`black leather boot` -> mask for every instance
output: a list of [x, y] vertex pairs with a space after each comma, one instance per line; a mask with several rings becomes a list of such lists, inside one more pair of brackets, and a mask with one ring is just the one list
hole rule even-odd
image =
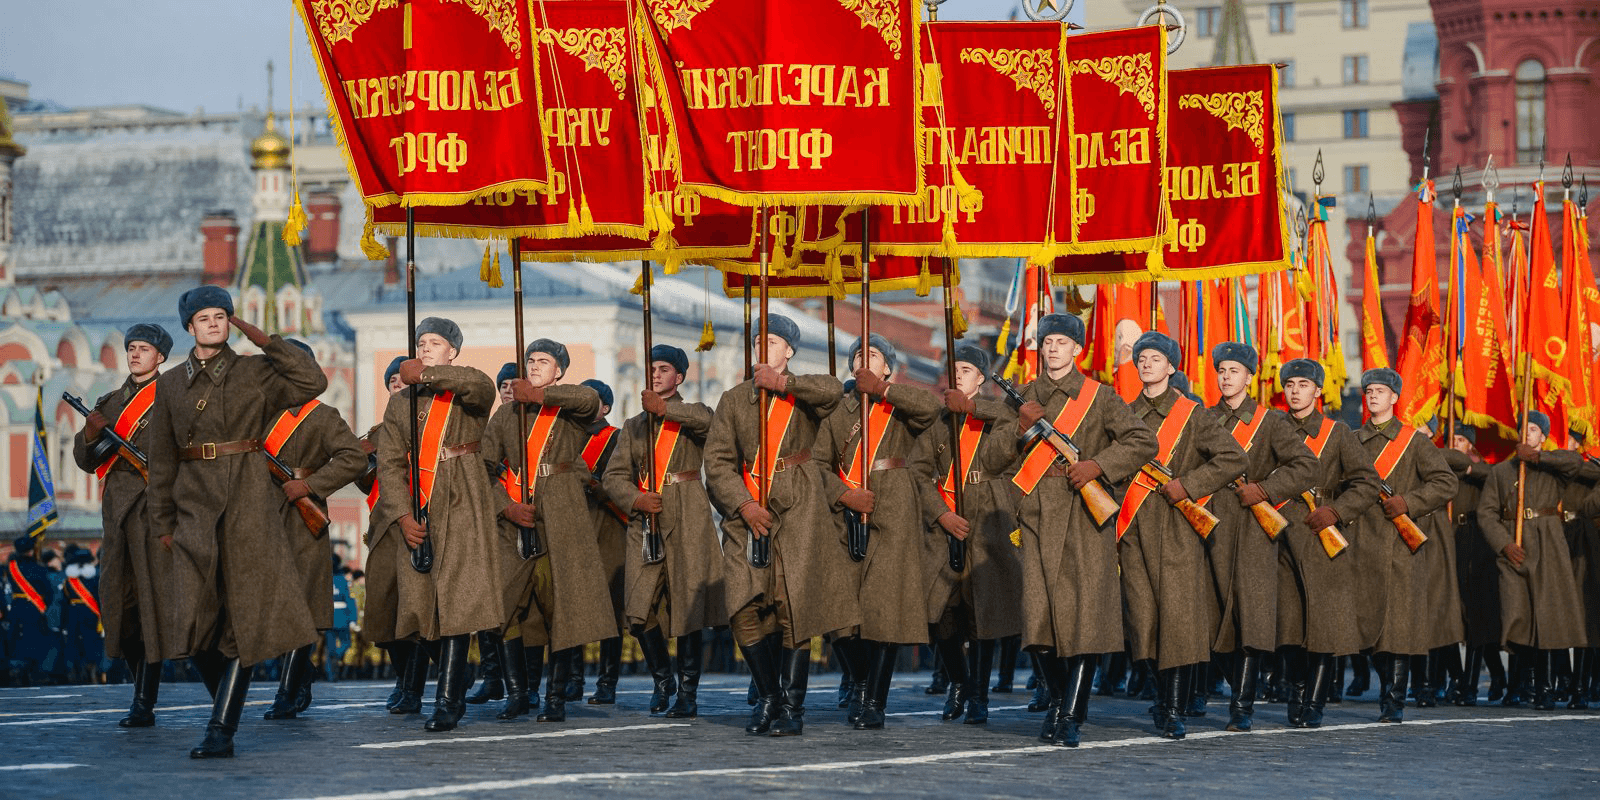
[[1350, 656], [1349, 661], [1352, 672], [1352, 680], [1344, 692], [1346, 696], [1356, 697], [1365, 694], [1370, 688], [1370, 679], [1373, 668], [1373, 659], [1367, 655], [1358, 653]]
[[970, 677], [968, 666], [968, 660], [961, 638], [953, 638], [936, 640], [936, 646], [939, 651], [950, 683], [940, 718], [945, 721], [960, 720], [965, 714], [967, 702], [971, 692]]
[[649, 705], [649, 714], [663, 714], [669, 709], [674, 691], [673, 666], [664, 635], [659, 627], [653, 627], [636, 637], [640, 643], [647, 666], [653, 678], [653, 690]]
[[465, 711], [464, 695], [467, 682], [469, 634], [461, 634], [442, 638], [440, 645], [440, 666], [433, 714], [425, 724], [425, 730], [432, 732], [445, 732], [456, 728]]
[[[895, 661], [900, 645], [888, 643], [871, 643], [873, 650], [866, 697], [862, 704], [861, 714], [853, 726], [856, 730], [883, 729], [885, 722], [886, 699], [892, 679]], [[955, 675], [953, 671], [947, 673], [952, 684], [955, 684]], [[945, 669], [949, 670], [955, 665], [947, 660]], [[964, 667], [964, 659], [959, 663]]]
[[570, 666], [563, 692], [564, 699], [571, 702], [577, 702], [582, 700], [584, 695], [586, 666], [585, 659], [586, 646], [577, 646], [566, 651]]
[[1259, 656], [1263, 672], [1258, 683], [1258, 694], [1268, 703], [1282, 703], [1286, 701], [1286, 684], [1284, 680], [1285, 672], [1283, 660], [1277, 652], [1266, 652]]
[[304, 681], [308, 706], [311, 665], [310, 658], [313, 645], [307, 645], [280, 656], [280, 680], [278, 689], [271, 707], [262, 716], [266, 720], [295, 719], [298, 713], [297, 700]]
[[527, 671], [527, 690], [529, 711], [538, 709], [541, 704], [540, 688], [545, 669], [545, 660], [546, 646], [524, 646], [523, 652]]
[[1484, 648], [1480, 646], [1468, 646], [1466, 656], [1466, 661], [1463, 667], [1461, 680], [1454, 690], [1453, 697], [1454, 704], [1458, 706], [1476, 706], [1478, 702], [1478, 692], [1484, 664]]
[[1326, 695], [1324, 702], [1328, 704], [1342, 704], [1343, 694], [1341, 690], [1343, 685], [1343, 678], [1348, 657], [1338, 656], [1334, 660], [1330, 677], [1332, 689]]
[[217, 696], [218, 689], [226, 669], [228, 660], [219, 652], [207, 650], [195, 653], [189, 659], [191, 664], [198, 673], [210, 696], [214, 701]]
[[1287, 685], [1286, 711], [1287, 721], [1290, 727], [1303, 727], [1304, 712], [1308, 704], [1307, 692], [1310, 677], [1309, 672], [1308, 655], [1302, 648], [1286, 648], [1280, 651]]
[[938, 648], [933, 648], [934, 662], [934, 667], [931, 677], [929, 686], [924, 689], [925, 693], [929, 695], [939, 695], [947, 693], [950, 681], [942, 655]]
[[529, 712], [528, 665], [522, 639], [519, 637], [507, 640], [501, 638], [498, 644], [498, 658], [501, 665], [502, 679], [504, 686], [505, 704], [495, 718], [502, 720], [513, 720]]
[[1198, 718], [1206, 716], [1208, 700], [1214, 667], [1211, 660], [1195, 664], [1192, 669], [1191, 679], [1189, 683], [1189, 692], [1181, 712], [1184, 717]]
[[751, 735], [764, 735], [769, 733], [781, 702], [779, 676], [780, 667], [779, 658], [781, 635], [774, 633], [750, 646], [740, 645], [758, 697], [745, 730]]
[[1375, 665], [1379, 668], [1380, 686], [1380, 716], [1378, 721], [1382, 723], [1403, 723], [1408, 672], [1410, 658], [1406, 656], [1386, 653], [1375, 654]]
[[1495, 646], [1485, 646], [1482, 651], [1484, 665], [1490, 676], [1490, 687], [1486, 700], [1491, 703], [1499, 701], [1504, 698], [1507, 687], [1507, 672], [1501, 648]]
[[574, 663], [573, 651], [581, 651], [582, 646], [553, 652], [548, 656], [547, 665], [549, 673], [547, 680], [544, 707], [535, 720], [539, 722], [565, 722], [569, 686]]
[[779, 659], [779, 696], [781, 705], [771, 725], [770, 736], [802, 735], [803, 731], [804, 701], [806, 694], [809, 672], [810, 650], [807, 642], [802, 642], [801, 647], [794, 649], [780, 648]]
[[969, 697], [967, 701], [965, 724], [984, 724], [988, 722], [989, 682], [997, 641], [991, 639], [972, 641], [968, 647], [968, 685]]
[[1434, 650], [1427, 654], [1412, 656], [1410, 665], [1415, 699], [1416, 708], [1431, 708], [1437, 705], [1432, 682], [1435, 659]]
[[998, 674], [996, 682], [990, 691], [997, 693], [1008, 694], [1014, 691], [1015, 672], [1020, 651], [1020, 636], [1010, 636], [997, 640], [995, 645], [997, 653], [998, 665]]
[[1573, 649], [1569, 697], [1567, 706], [1568, 710], [1588, 710], [1590, 706], [1587, 696], [1587, 680], [1589, 665], [1590, 651], [1584, 648]]
[[696, 718], [698, 714], [697, 696], [698, 684], [702, 670], [703, 635], [700, 630], [677, 638], [677, 653], [674, 659], [674, 664], [677, 674], [676, 696], [673, 705], [664, 715], [669, 718]]
[[1105, 666], [1100, 675], [1099, 684], [1096, 692], [1097, 696], [1114, 697], [1123, 687], [1124, 681], [1128, 679], [1128, 658], [1126, 652], [1115, 652], [1104, 657]]
[[401, 640], [388, 643], [384, 648], [389, 656], [391, 667], [395, 674], [395, 685], [386, 702], [386, 709], [392, 711], [404, 698], [406, 686], [407, 669], [410, 664], [416, 646], [414, 642]]
[[1093, 674], [1096, 658], [1087, 654], [1058, 660], [1060, 664], [1058, 675], [1064, 676], [1063, 687], [1065, 691], [1061, 708], [1058, 714], [1051, 743], [1057, 746], [1076, 747], [1080, 744], [1081, 725], [1086, 721], [1089, 698], [1091, 693]]
[[190, 751], [191, 758], [201, 759], [214, 758], [230, 758], [234, 755], [233, 736], [237, 730], [248, 690], [252, 669], [241, 666], [238, 659], [228, 659], [221, 668], [214, 697], [212, 714], [208, 723], [205, 736], [201, 744]]
[[1053, 700], [1049, 689], [1047, 676], [1048, 670], [1042, 663], [1038, 653], [1029, 652], [1029, 656], [1032, 663], [1032, 672], [1033, 696], [1027, 708], [1029, 712], [1047, 711], [1052, 708]]
[[1033, 653], [1037, 674], [1041, 679], [1038, 684], [1046, 689], [1048, 699], [1045, 717], [1039, 737], [1042, 742], [1053, 744], [1058, 720], [1062, 718], [1068, 690], [1068, 682], [1070, 671], [1068, 660], [1056, 657], [1053, 648]]
[[847, 724], [854, 725], [859, 719], [869, 691], [871, 670], [875, 654], [874, 644], [862, 639], [858, 635], [839, 640], [839, 645], [847, 660], [852, 682], [847, 705]]
[[476, 705], [506, 698], [502, 661], [503, 652], [502, 648], [503, 638], [499, 633], [492, 631], [484, 631], [477, 634], [480, 660], [477, 673], [478, 684], [475, 690], [464, 699], [466, 703]]
[[1249, 732], [1252, 727], [1253, 710], [1260, 654], [1249, 650], [1243, 650], [1237, 656], [1235, 691], [1229, 707], [1230, 717], [1226, 730], [1234, 732]]
[[1533, 651], [1534, 670], [1533, 697], [1533, 710], [1550, 711], [1556, 709], [1553, 665], [1555, 650], [1541, 649]]
[[420, 713], [422, 708], [422, 696], [427, 682], [429, 658], [428, 648], [421, 643], [412, 643], [412, 647], [402, 675], [401, 699], [389, 709], [392, 714], [411, 714]]
[[1163, 737], [1178, 740], [1185, 738], [1186, 729], [1181, 712], [1187, 693], [1187, 686], [1194, 668], [1190, 665], [1161, 670], [1157, 673], [1160, 690], [1160, 712], [1156, 721], [1158, 733]]
[[838, 708], [844, 709], [849, 707], [854, 686], [849, 655], [845, 652], [846, 648], [840, 644], [842, 640], [835, 638], [829, 643], [834, 662], [840, 669], [840, 683], [838, 693]]
[[1301, 728], [1320, 728], [1323, 718], [1325, 704], [1338, 683], [1334, 673], [1334, 657], [1330, 654], [1310, 654], [1309, 659], [1310, 673], [1307, 691], [1306, 704], [1302, 711]]
[[616, 687], [620, 675], [622, 648], [622, 638], [618, 636], [602, 640], [599, 646], [599, 659], [597, 667], [597, 676], [594, 693], [588, 698], [588, 703], [605, 705], [616, 704]]
[[156, 720], [154, 710], [158, 697], [162, 667], [161, 662], [147, 663], [140, 656], [133, 666], [134, 697], [128, 715], [119, 721], [119, 727], [129, 728], [154, 726]]

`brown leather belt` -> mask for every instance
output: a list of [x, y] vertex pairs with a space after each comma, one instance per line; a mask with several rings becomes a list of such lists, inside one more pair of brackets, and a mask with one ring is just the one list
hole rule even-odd
[[[810, 460], [811, 456], [811, 450], [805, 449], [786, 457], [777, 459], [774, 468], [774, 473], [780, 473], [788, 469], [791, 469]], [[746, 464], [746, 471], [755, 474], [755, 470], [752, 465]]]
[[441, 463], [462, 456], [479, 452], [480, 448], [480, 441], [475, 441], [451, 447], [442, 448], [438, 460]]
[[906, 467], [907, 463], [906, 459], [900, 458], [878, 459], [872, 463], [872, 472], [896, 469], [900, 469]]
[[[1555, 507], [1538, 509], [1532, 508], [1528, 508], [1524, 509], [1524, 520], [1530, 520], [1547, 517], [1562, 517], [1564, 513], [1562, 507], [1559, 506]], [[1515, 521], [1516, 517], [1513, 511], [1507, 510], [1502, 513], [1502, 520], [1508, 522]]]
[[981, 483], [990, 477], [980, 470], [972, 470], [967, 472], [967, 477], [966, 482], [968, 485]]
[[213, 460], [220, 456], [230, 455], [260, 451], [263, 443], [257, 439], [249, 439], [220, 443], [205, 443], [198, 445], [179, 449], [179, 457], [181, 461]]
[[664, 476], [662, 482], [663, 487], [681, 483], [700, 482], [702, 477], [700, 470], [692, 470], [675, 473], [670, 473]]

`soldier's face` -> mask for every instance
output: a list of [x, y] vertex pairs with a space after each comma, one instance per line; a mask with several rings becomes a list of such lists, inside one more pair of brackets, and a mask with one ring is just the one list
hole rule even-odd
[[499, 399], [503, 402], [512, 402], [511, 378], [499, 384]]
[[1321, 393], [1319, 387], [1309, 379], [1296, 377], [1285, 382], [1285, 397], [1290, 410], [1298, 416], [1314, 407], [1316, 399]]
[[128, 369], [134, 376], [144, 376], [153, 372], [167, 359], [152, 345], [141, 340], [128, 343], [126, 353]]
[[[889, 377], [889, 371], [886, 360], [881, 351], [874, 347], [868, 347], [866, 351], [867, 357], [867, 368], [885, 378]], [[862, 353], [858, 352], [852, 362], [852, 370], [858, 370], [863, 368]]]
[[975, 366], [967, 362], [958, 362], [956, 366], [955, 379], [956, 389], [968, 397], [974, 397], [986, 380], [984, 374]]
[[417, 344], [417, 357], [426, 367], [450, 365], [459, 353], [447, 340], [437, 334], [427, 333], [419, 337]]
[[534, 352], [527, 358], [527, 379], [535, 388], [542, 388], [553, 384], [561, 377], [561, 370], [555, 357], [548, 353]]
[[388, 390], [392, 394], [402, 391], [405, 387], [405, 385], [398, 374], [390, 377], [386, 385]]
[[656, 361], [651, 363], [651, 390], [664, 397], [670, 396], [676, 393], [686, 377], [672, 365], [663, 361]]
[[1056, 372], [1068, 369], [1073, 366], [1082, 348], [1075, 340], [1063, 334], [1052, 334], [1046, 337], [1041, 344], [1040, 351], [1049, 370]]
[[1363, 394], [1368, 412], [1374, 415], [1382, 415], [1386, 418], [1392, 411], [1398, 400], [1399, 395], [1386, 385], [1373, 384], [1366, 387]]
[[187, 327], [188, 331], [195, 339], [197, 345], [208, 347], [216, 347], [226, 343], [229, 337], [229, 315], [223, 308], [208, 308], [197, 312], [191, 319]]
[[1252, 374], [1243, 365], [1233, 361], [1225, 361], [1215, 366], [1219, 391], [1226, 398], [1234, 398], [1246, 392]]
[[[788, 342], [780, 336], [769, 333], [766, 338], [767, 342], [767, 356], [765, 360], [765, 364], [780, 371], [787, 367], [788, 361], [794, 356], [794, 350]], [[759, 356], [759, 347], [757, 352]]]
[[1166, 356], [1152, 349], [1145, 349], [1140, 352], [1136, 360], [1136, 364], [1141, 382], [1147, 386], [1162, 383], [1175, 374], [1176, 370]]
[[1524, 434], [1524, 443], [1531, 447], [1537, 448], [1541, 447], [1547, 438], [1543, 431], [1537, 424], [1529, 423], [1526, 427]]
[[1454, 435], [1452, 442], [1452, 448], [1464, 454], [1472, 454], [1475, 448], [1471, 441], [1465, 436], [1459, 433]]

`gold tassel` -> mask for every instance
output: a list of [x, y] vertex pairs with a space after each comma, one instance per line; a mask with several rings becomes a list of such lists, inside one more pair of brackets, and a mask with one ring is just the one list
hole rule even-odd
[[1011, 324], [1011, 319], [1008, 315], [1004, 320], [999, 334], [996, 341], [996, 355], [1004, 355], [1006, 345], [1009, 339], [1009, 335]]
[[967, 182], [957, 167], [952, 167], [953, 181], [957, 189], [958, 208], [963, 211], [975, 211], [981, 209], [983, 198], [983, 192]]
[[1021, 542], [1020, 529], [1014, 529], [1009, 536], [1009, 539], [1013, 546], [1019, 548], [1021, 547]]
[[953, 223], [953, 216], [948, 213], [944, 215], [943, 225], [942, 244], [945, 251], [945, 255], [954, 259], [958, 242]]
[[664, 251], [670, 249], [672, 244], [671, 233], [676, 226], [669, 210], [657, 199], [652, 198], [647, 208], [650, 214], [652, 226], [656, 229], [657, 233], [652, 245], [654, 249]]
[[492, 253], [491, 255], [492, 244], [486, 246], [480, 265], [480, 281], [487, 283], [490, 281]]
[[565, 233], [568, 238], [576, 238], [581, 235], [581, 222], [575, 201], [569, 197], [569, 205], [566, 224], [566, 229]]
[[917, 279], [916, 294], [919, 297], [926, 297], [930, 294], [932, 286], [932, 277], [928, 265], [928, 260], [926, 256], [921, 259], [920, 271]]
[[713, 348], [715, 344], [715, 337], [714, 328], [712, 322], [708, 319], [704, 324], [700, 340], [696, 348], [696, 352], [706, 352]]
[[288, 246], [293, 247], [299, 246], [302, 240], [301, 235], [308, 225], [308, 219], [302, 204], [298, 190], [296, 188], [292, 205], [286, 220], [282, 235], [283, 240]]
[[387, 247], [378, 241], [375, 235], [375, 227], [369, 207], [360, 242], [360, 247], [364, 255], [371, 261], [386, 261], [392, 256]]
[[964, 337], [965, 333], [969, 330], [969, 324], [959, 304], [953, 304], [953, 313], [952, 326], [955, 338], [959, 339]]
[[842, 258], [836, 253], [831, 253], [827, 255], [826, 266], [829, 273], [829, 282], [836, 285], [842, 283], [844, 279], [842, 263]]
[[643, 296], [643, 285], [644, 277], [641, 273], [636, 279], [633, 285], [629, 290], [630, 294]]
[[580, 223], [581, 229], [584, 235], [594, 234], [596, 227], [589, 204], [585, 193], [580, 199]]
[[684, 258], [676, 252], [669, 250], [667, 257], [663, 265], [664, 274], [669, 275], [674, 275], [679, 272], [684, 261]]
[[1056, 246], [1056, 242], [1052, 233], [1046, 235], [1045, 239], [1038, 251], [1028, 260], [1031, 265], [1042, 267], [1052, 267], [1055, 256], [1054, 253]]
[[[489, 276], [488, 285], [491, 288], [502, 288], [504, 284], [500, 260], [500, 255], [496, 247], [494, 258], [494, 264]], [[512, 265], [514, 269], [519, 267], [519, 265]], [[491, 242], [489, 246], [493, 247], [495, 243]]]

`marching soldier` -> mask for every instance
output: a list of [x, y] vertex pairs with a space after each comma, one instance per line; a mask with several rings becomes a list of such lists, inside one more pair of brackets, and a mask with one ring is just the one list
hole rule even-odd
[[[507, 614], [496, 626], [518, 626], [521, 637], [506, 639], [501, 654], [508, 690], [507, 715], [525, 679], [515, 673], [530, 666], [516, 658], [516, 648], [549, 646], [549, 668], [544, 707], [538, 722], [565, 722], [568, 684], [576, 649], [615, 634], [615, 613], [607, 593], [601, 557], [585, 495], [586, 465], [582, 459], [588, 427], [600, 414], [600, 397], [589, 387], [557, 384], [571, 363], [565, 345], [549, 339], [537, 339], [526, 348], [527, 378], [512, 381], [513, 403], [502, 406], [490, 422], [483, 459], [492, 465], [518, 465], [515, 475], [508, 477], [514, 496], [498, 493], [494, 506], [499, 512], [500, 553], [516, 550], [523, 562], [513, 581], [505, 586]], [[521, 480], [531, 480], [528, 503], [521, 502]], [[519, 427], [519, 409], [526, 411], [528, 426], [525, 439]], [[521, 442], [526, 446], [526, 462], [518, 466]]]
[[1202, 406], [1169, 384], [1182, 357], [1177, 342], [1153, 330], [1142, 335], [1133, 346], [1133, 355], [1144, 389], [1130, 404], [1135, 416], [1157, 433], [1157, 461], [1171, 477], [1162, 484], [1148, 471], [1137, 472], [1126, 493], [1116, 522], [1128, 637], [1132, 660], [1155, 662], [1159, 700], [1151, 715], [1160, 735], [1177, 740], [1186, 736], [1182, 713], [1198, 668], [1209, 661], [1216, 622], [1203, 540], [1213, 531], [1200, 531], [1175, 506], [1219, 491], [1248, 467], [1243, 449]]
[[[625, 618], [639, 643], [657, 687], [669, 685], [676, 672], [676, 696], [670, 709], [663, 709], [668, 718], [694, 718], [698, 716], [697, 691], [702, 669], [702, 629], [724, 624], [727, 618], [722, 599], [720, 540], [712, 519], [710, 503], [701, 475], [704, 446], [714, 418], [708, 405], [687, 402], [678, 391], [688, 372], [688, 355], [680, 348], [658, 343], [651, 349], [650, 386], [640, 394], [643, 412], [624, 423], [622, 443], [604, 473], [604, 487], [617, 506], [634, 511], [624, 552], [626, 569]], [[666, 642], [666, 636], [678, 640], [675, 660], [668, 660]]]
[[[319, 631], [324, 632], [334, 629], [332, 543], [326, 530], [311, 530], [295, 504], [303, 498], [309, 498], [326, 513], [327, 498], [360, 475], [367, 465], [367, 458], [350, 427], [335, 408], [314, 399], [298, 408], [281, 411], [270, 425], [262, 447], [293, 470], [294, 478], [281, 485], [284, 500], [279, 515], [301, 576], [306, 601]], [[264, 719], [292, 719], [310, 706], [313, 677], [311, 657], [316, 645], [307, 645], [283, 655], [280, 664], [280, 686], [271, 708], [264, 715]], [[314, 359], [311, 347], [297, 340], [289, 341]]]
[[1286, 415], [1259, 404], [1247, 394], [1258, 365], [1257, 352], [1248, 345], [1228, 341], [1213, 348], [1212, 359], [1222, 400], [1211, 408], [1249, 457], [1249, 467], [1230, 493], [1220, 494], [1210, 506], [1222, 522], [1210, 542], [1210, 561], [1221, 621], [1212, 650], [1234, 656], [1234, 695], [1230, 703], [1229, 731], [1251, 731], [1258, 669], [1263, 655], [1275, 652], [1277, 645], [1279, 540], [1264, 529], [1251, 510], [1261, 504], [1281, 505], [1286, 518], [1303, 519], [1307, 512], [1300, 495], [1313, 486], [1318, 463]]
[[[1001, 401], [978, 397], [991, 363], [987, 351], [965, 344], [955, 349], [955, 388], [944, 393], [945, 415], [923, 434], [914, 464], [922, 488], [923, 523], [933, 535], [927, 537], [927, 568], [931, 573], [927, 610], [931, 635], [952, 680], [941, 717], [948, 721], [964, 718], [967, 724], [985, 724], [988, 718], [988, 684], [998, 640], [1020, 634], [1021, 562], [1010, 535], [1017, 529], [1015, 489], [1004, 474], [1016, 454], [1012, 434], [1016, 414]], [[947, 536], [965, 542], [965, 568], [959, 573], [951, 570]], [[951, 451], [952, 429], [958, 431], [961, 475], [955, 473], [955, 454]], [[963, 515], [955, 511], [955, 482], [962, 481]]]
[[1478, 686], [1484, 666], [1489, 665], [1493, 688], [1504, 689], [1505, 675], [1500, 653], [1499, 576], [1496, 552], [1490, 548], [1477, 519], [1477, 506], [1492, 466], [1475, 450], [1472, 428], [1459, 428], [1450, 447], [1442, 453], [1458, 480], [1458, 489], [1452, 505], [1455, 527], [1457, 584], [1463, 613], [1466, 659], [1461, 680], [1457, 681], [1449, 698], [1457, 706], [1477, 706]]
[[93, 552], [74, 544], [67, 547], [63, 560], [61, 596], [65, 602], [62, 610], [61, 631], [63, 642], [63, 659], [70, 681], [77, 683], [98, 683], [97, 674], [105, 653], [101, 631], [102, 627], [99, 594], [99, 581]]
[[[588, 472], [586, 493], [600, 551], [604, 573], [617, 620], [614, 634], [600, 640], [595, 692], [588, 700], [589, 704], [614, 705], [622, 658], [622, 633], [626, 628], [624, 589], [625, 584], [624, 563], [628, 518], [626, 512], [613, 501], [602, 485], [602, 477], [617, 446], [619, 429], [606, 421], [614, 401], [614, 393], [610, 386], [596, 379], [589, 379], [580, 384], [596, 391], [600, 399], [599, 415], [586, 431], [588, 435], [581, 457]], [[652, 714], [665, 712], [674, 690], [670, 671], [655, 676], [655, 686], [650, 706]], [[579, 681], [578, 694], [582, 692], [582, 650], [575, 655], [574, 672]]]
[[[1105, 484], [1126, 481], [1157, 452], [1156, 438], [1111, 388], [1089, 378], [1078, 371], [1077, 358], [1084, 344], [1084, 324], [1076, 315], [1048, 314], [1039, 321], [1038, 343], [1044, 366], [1036, 380], [1026, 388], [1018, 415], [1022, 436], [1013, 481], [1023, 494], [1019, 514], [1023, 572], [1023, 645], [1038, 654], [1052, 701], [1039, 739], [1060, 746], [1077, 747], [1085, 718], [1094, 669], [1100, 654], [1123, 649], [1122, 607], [1112, 510], [1098, 524], [1079, 494], [1087, 488], [1091, 494], [1105, 493]], [[1041, 420], [1069, 438], [1077, 448], [1076, 462], [1068, 466], [1051, 442], [1035, 437], [1034, 426]]]
[[10, 597], [7, 619], [9, 629], [6, 648], [17, 686], [31, 686], [34, 675], [39, 672], [55, 642], [56, 635], [47, 622], [47, 614], [58, 594], [47, 569], [35, 558], [35, 539], [25, 535], [13, 541], [14, 550], [7, 567]]
[[[389, 529], [386, 536], [400, 536], [411, 551], [429, 541], [434, 558], [428, 572], [418, 572], [413, 553], [393, 548], [397, 590], [396, 638], [415, 638], [434, 651], [439, 670], [434, 710], [424, 729], [435, 732], [455, 729], [463, 713], [469, 637], [477, 631], [498, 626], [504, 618], [503, 600], [494, 582], [499, 576], [494, 539], [494, 499], [488, 477], [478, 456], [482, 434], [495, 398], [495, 387], [481, 370], [453, 365], [464, 339], [455, 322], [432, 316], [421, 321], [415, 331], [417, 357], [401, 363], [398, 377], [409, 389], [390, 395], [379, 434], [379, 500], [373, 512], [373, 526]], [[412, 464], [416, 464], [418, 511], [413, 511]], [[412, 431], [419, 436], [413, 451]], [[418, 414], [412, 417], [413, 397]]]
[[[725, 392], [719, 401], [704, 457], [709, 493], [723, 516], [723, 549], [725, 589], [733, 636], [743, 652], [759, 697], [746, 730], [749, 734], [796, 735], [803, 733], [804, 703], [809, 673], [810, 639], [856, 626], [862, 622], [856, 587], [859, 567], [849, 559], [838, 515], [832, 514], [824, 463], [811, 457], [820, 427], [842, 398], [841, 382], [829, 375], [799, 376], [789, 372], [789, 362], [800, 342], [799, 327], [786, 317], [768, 316], [767, 360], [756, 367], [753, 377]], [[752, 565], [751, 556], [760, 556], [759, 538], [770, 548], [766, 562]], [[767, 410], [759, 405], [763, 389], [769, 399]], [[769, 487], [763, 504], [760, 483]], [[761, 449], [765, 424], [767, 449]]]
[[[466, 696], [465, 702], [471, 705], [480, 705], [491, 701], [504, 699], [506, 695], [501, 661], [502, 633], [493, 629], [478, 632], [477, 637], [479, 652], [479, 667], [476, 674], [478, 685], [474, 692]], [[496, 377], [499, 401], [503, 404], [512, 403], [511, 382], [518, 377], [519, 370], [515, 363], [507, 362], [500, 369]], [[507, 710], [514, 708], [518, 711], [512, 718], [526, 711], [526, 703], [512, 703]], [[518, 567], [514, 560], [508, 561], [502, 556], [502, 562], [514, 570]], [[504, 477], [506, 473], [504, 464], [492, 466]], [[542, 666], [542, 648], [539, 648], [540, 656]]]
[[[1584, 462], [1576, 452], [1540, 450], [1550, 432], [1550, 418], [1541, 412], [1531, 412], [1515, 457], [1494, 466], [1477, 506], [1478, 520], [1491, 547], [1499, 553], [1502, 638], [1509, 648], [1519, 649], [1524, 670], [1533, 665], [1532, 704], [1537, 711], [1555, 709], [1553, 664], [1558, 652], [1586, 645], [1582, 599], [1577, 586], [1566, 536], [1561, 503], [1566, 483], [1577, 475]], [[1516, 537], [1519, 466], [1526, 466], [1522, 495], [1521, 542]]]
[[1375, 466], [1380, 484], [1380, 502], [1366, 510], [1354, 548], [1358, 621], [1363, 649], [1373, 650], [1380, 683], [1380, 722], [1402, 723], [1410, 656], [1425, 655], [1432, 646], [1427, 581], [1434, 569], [1430, 561], [1444, 557], [1441, 547], [1424, 543], [1414, 552], [1401, 535], [1399, 526], [1414, 522], [1430, 539], [1444, 534], [1442, 515], [1436, 515], [1456, 493], [1456, 478], [1428, 436], [1396, 419], [1394, 410], [1403, 387], [1399, 373], [1385, 367], [1363, 372], [1362, 385], [1369, 421], [1356, 433]]
[[1278, 639], [1283, 648], [1290, 689], [1288, 716], [1291, 727], [1320, 728], [1327, 697], [1339, 691], [1334, 658], [1357, 652], [1362, 647], [1356, 614], [1354, 555], [1347, 551], [1370, 535], [1360, 524], [1366, 511], [1378, 501], [1378, 479], [1369, 456], [1350, 427], [1317, 411], [1316, 402], [1323, 392], [1325, 370], [1317, 361], [1301, 358], [1286, 363], [1280, 371], [1293, 432], [1301, 438], [1318, 462], [1317, 478], [1305, 495], [1306, 515], [1289, 517], [1278, 572]]
[[[174, 552], [176, 627], [166, 657], [191, 659], [212, 691], [214, 705], [203, 742], [189, 753], [194, 758], [230, 757], [253, 665], [316, 641], [317, 635], [289, 546], [278, 524], [262, 525], [263, 520], [277, 520], [279, 491], [260, 452], [268, 421], [279, 411], [304, 405], [326, 389], [327, 379], [313, 359], [283, 339], [233, 317], [233, 300], [226, 290], [207, 285], [185, 293], [179, 300], [179, 318], [197, 342], [181, 368], [168, 371], [158, 379], [150, 429], [148, 512], [151, 530]], [[230, 323], [263, 352], [260, 356], [240, 356], [228, 345]]]
[[[890, 383], [897, 362], [897, 351], [885, 337], [873, 333], [866, 342], [857, 341], [848, 357], [854, 371], [854, 383], [820, 429], [815, 446], [818, 457], [832, 468], [826, 475], [829, 496], [835, 498], [834, 511], [846, 514], [845, 526], [870, 526], [860, 547], [859, 588], [862, 622], [860, 628], [838, 641], [847, 658], [862, 703], [852, 724], [859, 730], [883, 728], [887, 696], [899, 647], [928, 641], [927, 612], [928, 578], [924, 559], [926, 530], [920, 518], [921, 506], [915, 474], [906, 467], [918, 436], [938, 419], [941, 403], [927, 391]], [[868, 406], [866, 432], [862, 431], [862, 403]], [[955, 675], [954, 664], [945, 667]]]
[[103, 529], [100, 578], [100, 609], [107, 655], [126, 659], [133, 674], [134, 694], [129, 714], [118, 722], [120, 727], [145, 727], [153, 725], [161, 675], [162, 636], [172, 631], [163, 625], [162, 600], [157, 588], [171, 586], [171, 551], [155, 548], [146, 517], [146, 476], [129, 456], [119, 452], [103, 433], [108, 428], [142, 450], [147, 449], [147, 431], [156, 391], [156, 378], [172, 347], [172, 337], [160, 326], [149, 322], [133, 325], [124, 337], [129, 375], [120, 388], [99, 399], [84, 428], [74, 437], [73, 456], [80, 469], [95, 472], [100, 482]]

